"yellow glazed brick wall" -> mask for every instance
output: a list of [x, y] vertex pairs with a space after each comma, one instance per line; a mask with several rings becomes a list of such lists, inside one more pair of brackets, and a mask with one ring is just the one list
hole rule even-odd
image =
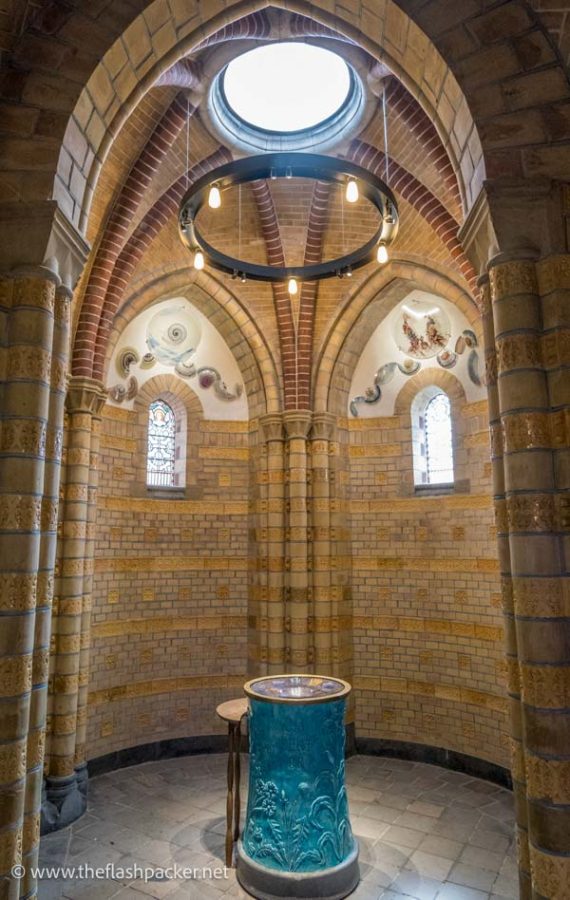
[[390, 418], [349, 420], [350, 438], [351, 515], [353, 544], [354, 683], [356, 696], [356, 727], [358, 736], [418, 742], [447, 748], [508, 765], [506, 697], [503, 680], [503, 630], [492, 496], [486, 402], [466, 404], [453, 397], [456, 492], [449, 495], [416, 495], [413, 485], [410, 411]]
[[139, 452], [140, 418], [136, 412], [106, 407], [102, 425], [93, 600], [88, 746], [90, 759], [121, 748], [167, 738], [223, 732], [224, 727], [215, 714], [216, 704], [240, 694], [246, 673], [248, 432], [246, 422], [209, 422], [188, 409], [186, 489], [171, 496], [145, 488]]

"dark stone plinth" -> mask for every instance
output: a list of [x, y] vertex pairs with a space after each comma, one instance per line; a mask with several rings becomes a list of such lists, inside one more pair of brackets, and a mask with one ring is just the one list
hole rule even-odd
[[72, 775], [60, 778], [48, 777], [45, 781], [42, 791], [41, 822], [41, 834], [47, 834], [62, 829], [78, 819], [87, 810], [87, 765], [80, 767], [78, 771]]

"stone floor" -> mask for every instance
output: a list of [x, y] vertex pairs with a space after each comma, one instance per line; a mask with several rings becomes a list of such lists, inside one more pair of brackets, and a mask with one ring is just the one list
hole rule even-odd
[[[359, 756], [347, 761], [347, 780], [353, 829], [360, 844], [361, 883], [351, 897], [355, 900], [483, 900], [519, 897], [513, 836], [513, 805], [511, 793], [490, 783], [433, 766], [392, 759]], [[91, 780], [89, 812], [73, 826], [42, 839], [40, 864], [44, 866], [119, 866], [163, 869], [176, 863], [183, 867], [216, 869], [223, 867], [226, 799], [224, 754], [168, 760], [117, 771]], [[42, 880], [40, 884], [39, 900], [66, 898], [70, 900], [147, 900], [151, 898], [214, 900], [249, 896], [238, 886], [233, 869], [225, 877], [180, 881], [132, 879], [115, 880], [86, 878]]]

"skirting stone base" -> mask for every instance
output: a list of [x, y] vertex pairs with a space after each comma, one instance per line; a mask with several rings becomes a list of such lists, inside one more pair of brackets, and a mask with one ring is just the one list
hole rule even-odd
[[81, 770], [69, 777], [59, 778], [49, 777], [45, 782], [42, 793], [41, 818], [41, 835], [62, 829], [78, 819], [87, 810], [87, 767], [82, 765]]
[[358, 862], [358, 845], [341, 865], [318, 872], [287, 873], [260, 865], [250, 858], [239, 840], [237, 854], [237, 878], [243, 889], [260, 900], [332, 900], [341, 900], [349, 895], [358, 885], [360, 878]]

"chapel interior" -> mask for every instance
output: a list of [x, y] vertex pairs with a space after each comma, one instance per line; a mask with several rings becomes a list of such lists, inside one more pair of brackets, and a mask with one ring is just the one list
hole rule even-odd
[[[196, 866], [224, 860], [228, 729], [215, 710], [255, 676], [314, 673], [347, 680], [346, 771], [353, 829], [361, 847], [357, 900], [570, 900], [570, 602], [568, 592], [570, 337], [570, 2], [559, 0], [0, 0], [0, 900], [249, 896], [234, 878], [208, 884], [44, 879], [31, 872], [38, 861], [150, 858], [162, 839]], [[334, 79], [293, 58], [284, 98], [275, 100], [268, 82], [281, 49], [327, 51], [347, 81], [329, 110], [319, 107]], [[236, 263], [224, 272], [187, 237], [183, 203], [199, 183], [222, 191], [195, 216], [205, 242]], [[366, 257], [312, 280], [256, 280], [239, 266], [306, 269], [375, 245]], [[249, 180], [211, 181], [246, 157], [290, 153], [291, 165]], [[301, 153], [327, 157], [334, 175], [306, 179], [295, 167]], [[268, 75], [247, 79], [238, 63], [262, 50]], [[395, 205], [370, 203], [368, 181], [388, 187]], [[313, 96], [318, 107], [302, 125], [287, 123]], [[242, 809], [247, 787], [247, 733], [242, 740]], [[376, 243], [390, 214], [397, 217], [397, 232]], [[358, 197], [349, 195], [353, 165]]]

